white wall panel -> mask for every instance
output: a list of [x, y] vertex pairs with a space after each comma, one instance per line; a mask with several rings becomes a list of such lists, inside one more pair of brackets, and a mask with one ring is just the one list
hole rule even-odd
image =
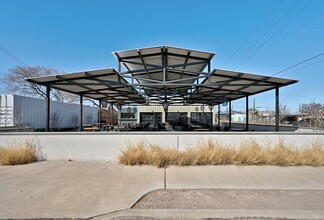
[[[26, 124], [36, 129], [39, 128], [45, 128], [46, 112], [46, 104], [45, 100], [15, 95], [1, 95], [1, 110], [4, 110], [5, 108], [10, 109], [8, 106], [12, 108], [11, 112], [13, 112], [11, 119], [11, 123], [7, 122], [7, 126], [11, 126], [19, 124]], [[59, 128], [67, 128], [72, 127], [71, 119], [74, 114], [80, 116], [80, 105], [76, 104], [71, 104], [51, 101], [51, 119], [55, 113], [59, 115], [62, 120], [60, 124], [59, 123]], [[95, 107], [85, 106], [83, 108], [83, 124], [89, 124], [98, 122], [98, 114], [99, 108]], [[1, 127], [6, 125], [1, 117]]]
[[11, 95], [0, 95], [0, 127], [13, 126], [13, 96]]
[[10, 143], [19, 143], [28, 140], [33, 140], [40, 148], [40, 150], [48, 160], [66, 160], [70, 159], [83, 161], [88, 160], [117, 160], [116, 155], [130, 143], [137, 143], [143, 141], [153, 144], [175, 148], [181, 150], [188, 148], [197, 146], [200, 141], [212, 140], [230, 147], [240, 147], [242, 141], [256, 141], [266, 147], [270, 144], [276, 144], [282, 140], [290, 146], [298, 148], [306, 147], [315, 142], [324, 143], [324, 134], [322, 133], [268, 132], [30, 132], [18, 132], [16, 133], [0, 133], [0, 146], [6, 146], [11, 147]]

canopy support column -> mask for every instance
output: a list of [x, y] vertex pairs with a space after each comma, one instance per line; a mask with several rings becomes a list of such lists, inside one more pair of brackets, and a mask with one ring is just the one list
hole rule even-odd
[[99, 124], [99, 128], [100, 132], [102, 128], [101, 122], [102, 116], [102, 111], [101, 113], [102, 109], [102, 102], [103, 101], [99, 100], [99, 113], [98, 118]]
[[118, 61], [118, 73], [121, 73], [121, 63], [122, 62]]
[[229, 125], [229, 130], [231, 130], [232, 126], [232, 117], [231, 119], [232, 113], [232, 105], [230, 100], [229, 102], [229, 122], [228, 127]]
[[212, 106], [209, 106], [211, 115], [211, 131], [214, 131], [214, 127], [213, 123], [214, 119], [213, 113], [214, 105], [210, 105]]
[[121, 127], [121, 116], [122, 104], [121, 103], [117, 103], [117, 106], [116, 104], [118, 111], [118, 126]]
[[220, 104], [218, 104], [218, 120], [217, 118], [218, 122], [218, 126], [220, 126]]
[[111, 103], [110, 109], [111, 121], [111, 125], [114, 125], [114, 116], [113, 112], [114, 108], [113, 107], [113, 103]]
[[275, 124], [275, 130], [278, 131], [279, 131], [279, 111], [280, 113], [279, 106], [279, 87], [276, 87], [275, 92], [275, 103], [276, 113], [275, 111], [276, 116], [275, 121], [276, 119]]
[[208, 62], [207, 68], [208, 66], [208, 83], [212, 82], [211, 81], [211, 68], [210, 59]]
[[46, 126], [45, 124], [46, 128], [46, 132], [49, 132], [50, 128], [50, 86], [46, 86], [46, 124], [45, 122]]
[[246, 98], [246, 131], [249, 131], [249, 99], [247, 95]]
[[80, 120], [79, 131], [82, 131], [83, 129], [83, 94], [81, 94], [80, 97]]

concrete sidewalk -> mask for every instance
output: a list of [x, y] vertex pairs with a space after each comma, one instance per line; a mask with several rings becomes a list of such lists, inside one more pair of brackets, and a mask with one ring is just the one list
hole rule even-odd
[[3, 167], [0, 166], [0, 219], [14, 218], [86, 218], [111, 212], [131, 207], [141, 196], [153, 190], [163, 188], [164, 170], [153, 167], [136, 167], [120, 166], [115, 163], [95, 162], [40, 162], [26, 165]]
[[[121, 214], [126, 212], [143, 216], [143, 211], [129, 210], [132, 205], [145, 194], [156, 189], [163, 189], [165, 184], [168, 189], [218, 188], [227, 189], [291, 189], [324, 190], [324, 168], [302, 167], [234, 166], [183, 167], [170, 167], [165, 170], [147, 166], [136, 166], [132, 167], [119, 165], [115, 162], [86, 162], [49, 161], [16, 166], [0, 166], [0, 219], [35, 218], [87, 218], [96, 216], [105, 219], [112, 217], [112, 212]], [[304, 217], [312, 218], [319, 217], [324, 218], [324, 213], [317, 211], [316, 216], [310, 215], [312, 210], [301, 210]], [[151, 215], [159, 216], [159, 213], [168, 216], [167, 211], [150, 210]], [[200, 216], [208, 216], [206, 213], [217, 213], [216, 209], [207, 211]], [[247, 210], [235, 210], [242, 214]], [[194, 216], [199, 216], [199, 212], [197, 209]], [[223, 210], [224, 216], [228, 212]], [[184, 211], [190, 215], [190, 211]], [[172, 217], [174, 211], [170, 211]], [[125, 210], [120, 212], [117, 210]]]
[[172, 189], [191, 189], [210, 188], [233, 189], [299, 189], [324, 190], [324, 167], [317, 168], [304, 166], [302, 167], [287, 167], [265, 166], [233, 166], [229, 165], [227, 166], [214, 166], [192, 167], [171, 167], [167, 169], [167, 188]]

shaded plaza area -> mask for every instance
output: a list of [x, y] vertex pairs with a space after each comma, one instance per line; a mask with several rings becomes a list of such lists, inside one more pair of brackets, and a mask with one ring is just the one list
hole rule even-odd
[[[217, 104], [218, 108], [218, 123], [220, 120], [220, 105], [229, 105], [229, 116], [228, 129], [231, 130], [231, 102], [238, 99], [245, 99], [246, 103], [246, 115], [249, 113], [249, 97], [253, 95], [271, 90], [275, 90], [275, 121], [276, 131], [279, 131], [279, 88], [296, 83], [299, 81], [262, 75], [258, 75], [211, 68], [211, 61], [214, 56], [213, 53], [166, 46], [159, 46], [157, 47], [145, 48], [114, 52], [113, 53], [118, 63], [118, 70], [111, 68], [40, 77], [26, 79], [30, 82], [47, 87], [46, 130], [50, 129], [49, 125], [50, 111], [50, 90], [53, 88], [78, 95], [80, 96], [80, 114], [82, 119], [83, 112], [82, 108], [84, 96], [98, 101], [101, 109], [103, 103], [108, 103], [117, 107], [119, 111], [125, 106], [150, 106], [157, 105], [163, 107], [164, 115], [164, 130], [168, 125], [167, 121], [173, 118], [168, 116], [169, 110], [172, 106], [192, 106], [199, 105], [212, 111]], [[204, 123], [209, 120], [203, 115], [203, 119], [199, 114], [195, 119]], [[249, 130], [249, 120], [247, 116], [244, 129]], [[214, 130], [213, 121], [207, 126], [207, 130]], [[83, 123], [80, 119], [80, 127], [82, 131]], [[103, 125], [99, 122], [99, 131]], [[101, 123], [101, 112], [100, 110], [99, 120]], [[125, 71], [121, 70], [123, 65]]]

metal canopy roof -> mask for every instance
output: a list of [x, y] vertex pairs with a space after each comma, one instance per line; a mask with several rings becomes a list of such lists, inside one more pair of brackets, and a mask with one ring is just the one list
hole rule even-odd
[[231, 71], [226, 70], [214, 69], [209, 78], [208, 78], [202, 82], [202, 86], [198, 87], [193, 93], [187, 101], [190, 103], [196, 103], [198, 102], [206, 104], [216, 104], [234, 100], [242, 98], [248, 96], [253, 95], [284, 86], [285, 86], [299, 82], [297, 80], [293, 80], [274, 77], [251, 74]]
[[120, 64], [124, 66], [127, 71], [121, 74], [123, 77], [131, 79], [136, 89], [144, 92], [144, 95], [148, 101], [160, 104], [166, 101], [172, 104], [183, 102], [183, 96], [188, 95], [188, 91], [192, 89], [192, 85], [200, 79], [205, 79], [209, 73], [203, 72], [206, 67], [210, 70], [210, 62], [214, 55], [213, 53], [199, 51], [166, 46], [155, 47], [114, 52], [113, 53]]
[[[144, 104], [149, 102], [157, 104], [182, 104], [186, 103], [191, 104], [195, 103], [213, 105], [263, 92], [298, 82], [294, 80], [242, 73], [224, 70], [214, 70], [211, 72], [210, 62], [214, 55], [213, 53], [185, 49], [166, 46], [148, 48], [114, 52], [113, 54], [117, 58], [119, 65], [118, 71], [111, 68], [107, 69], [89, 71], [32, 78], [26, 79], [30, 82], [46, 86], [87, 97], [112, 103], [131, 104]], [[126, 71], [121, 72], [121, 64], [125, 67]]]
[[66, 74], [46, 76], [33, 78], [28, 78], [27, 81], [38, 84], [46, 86], [64, 91], [75, 94], [82, 94], [86, 97], [104, 101], [116, 103], [118, 102], [126, 104], [129, 103], [144, 103], [146, 102], [143, 97], [139, 95], [137, 91], [130, 85], [129, 85], [125, 79], [121, 77], [117, 74], [116, 70], [109, 68], [111, 69], [105, 69], [82, 72], [70, 73]]

